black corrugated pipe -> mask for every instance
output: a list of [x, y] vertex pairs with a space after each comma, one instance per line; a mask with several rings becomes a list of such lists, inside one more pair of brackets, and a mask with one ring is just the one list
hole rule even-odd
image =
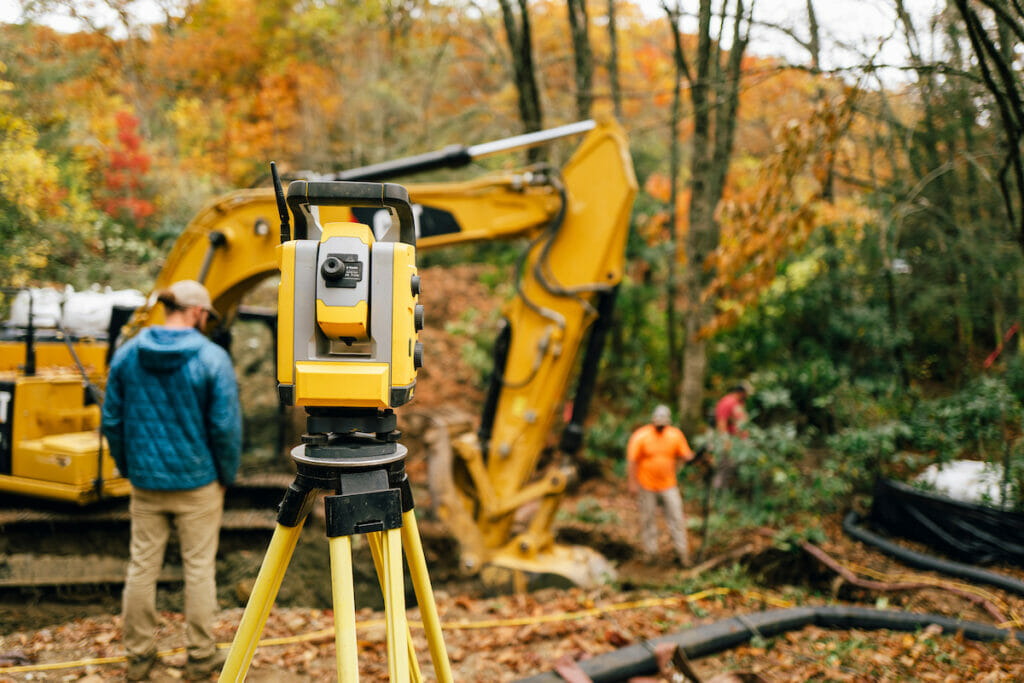
[[[932, 624], [938, 625], [947, 633], [960, 633], [972, 640], [1002, 640], [1018, 635], [1013, 631], [975, 622], [962, 621], [938, 615], [842, 606], [823, 606], [772, 610], [725, 619], [677, 633], [657, 638], [578, 662], [579, 667], [596, 683], [617, 683], [633, 677], [657, 674], [658, 668], [654, 653], [657, 646], [667, 644], [679, 646], [690, 660], [709, 655], [741, 645], [755, 635], [767, 638], [813, 625], [817, 627], [844, 630], [853, 629], [915, 631]], [[557, 672], [551, 671], [520, 680], [516, 683], [565, 683]]]
[[859, 526], [861, 520], [857, 512], [851, 511], [843, 518], [843, 531], [851, 537], [868, 545], [872, 546], [910, 566], [933, 571], [987, 585], [993, 586], [1020, 595], [1024, 595], [1024, 581], [966, 564], [947, 560], [917, 552], [903, 547]]

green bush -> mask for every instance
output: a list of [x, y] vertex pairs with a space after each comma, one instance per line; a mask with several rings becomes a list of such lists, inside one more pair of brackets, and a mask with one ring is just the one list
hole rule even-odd
[[846, 380], [845, 371], [823, 356], [802, 361], [796, 361], [762, 370], [752, 375], [756, 391], [750, 402], [750, 410], [755, 410], [769, 421], [792, 421], [803, 431], [822, 432], [829, 433], [835, 429], [835, 392]]
[[966, 455], [974, 455], [986, 458], [994, 454], [1001, 454], [1010, 431], [1018, 430], [1022, 415], [1021, 403], [1004, 379], [987, 376], [981, 376], [973, 381], [962, 391], [950, 396], [921, 403], [909, 418], [912, 445], [916, 450], [932, 452], [940, 463]]
[[493, 368], [494, 331], [498, 328], [498, 313], [495, 309], [486, 315], [474, 310], [467, 310], [456, 320], [446, 322], [444, 326], [446, 333], [460, 337], [465, 341], [461, 348], [463, 360], [476, 372], [478, 387], [486, 386]]
[[1024, 356], [1020, 355], [1014, 355], [1007, 361], [1006, 366], [1005, 380], [1010, 390], [1020, 403], [1024, 403]]
[[869, 492], [874, 481], [886, 463], [890, 463], [912, 435], [912, 429], [903, 422], [894, 420], [867, 427], [851, 427], [827, 438], [828, 456], [824, 459], [817, 476], [818, 484], [827, 491], [828, 497], [822, 496], [827, 500], [840, 500], [854, 493], [864, 493]]
[[606, 459], [614, 462], [616, 474], [625, 477], [625, 461], [626, 447], [631, 431], [632, 422], [627, 421], [618, 416], [607, 411], [600, 411], [588, 425], [586, 433], [586, 447], [583, 452], [584, 458], [588, 460]]

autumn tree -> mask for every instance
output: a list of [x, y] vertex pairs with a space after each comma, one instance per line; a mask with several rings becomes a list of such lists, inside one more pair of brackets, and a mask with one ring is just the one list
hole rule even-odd
[[[718, 27], [713, 27], [714, 13], [712, 0], [701, 0], [698, 8], [697, 45], [693, 54], [688, 56], [682, 48], [680, 20], [682, 16], [681, 3], [662, 2], [677, 46], [673, 52], [678, 74], [686, 83], [693, 119], [693, 134], [690, 142], [688, 228], [685, 241], [683, 288], [686, 305], [684, 326], [685, 334], [681, 381], [678, 397], [684, 424], [692, 429], [700, 424], [707, 358], [704, 328], [711, 318], [715, 306], [702, 295], [712, 276], [704, 263], [718, 245], [720, 230], [715, 211], [722, 196], [733, 150], [743, 58], [749, 38], [751, 10], [742, 0], [722, 4]], [[679, 121], [671, 121], [672, 140], [677, 138]]]
[[110, 149], [103, 173], [103, 191], [99, 195], [99, 203], [103, 211], [112, 217], [126, 220], [138, 228], [142, 227], [146, 219], [152, 215], [155, 209], [154, 203], [145, 196], [146, 186], [145, 177], [150, 167], [150, 157], [142, 150], [142, 139], [138, 131], [138, 118], [126, 111], [119, 111], [114, 115], [117, 127], [116, 146]]
[[[86, 256], [95, 236], [93, 232], [97, 217], [83, 191], [86, 185], [81, 160], [74, 157], [72, 150], [63, 149], [57, 154], [47, 149], [46, 141], [35, 118], [34, 100], [24, 73], [17, 79], [7, 80], [6, 54], [0, 61], [0, 239], [5, 247], [0, 252], [0, 269], [4, 285], [23, 286], [63, 266], [62, 275], [67, 277], [73, 261]], [[4, 44], [14, 31], [5, 31]]]

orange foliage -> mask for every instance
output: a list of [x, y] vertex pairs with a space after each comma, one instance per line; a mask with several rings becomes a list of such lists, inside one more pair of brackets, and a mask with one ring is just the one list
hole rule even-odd
[[[838, 217], [825, 196], [827, 180], [835, 161], [837, 146], [851, 123], [853, 96], [848, 94], [821, 98], [806, 118], [789, 117], [776, 127], [772, 136], [773, 152], [756, 165], [756, 175], [743, 184], [733, 183], [719, 206], [719, 220], [722, 228], [720, 244], [707, 261], [717, 274], [704, 293], [704, 299], [716, 301], [717, 313], [701, 333], [706, 336], [735, 324], [746, 306], [753, 304], [775, 276], [778, 263], [803, 245], [815, 228]], [[869, 220], [869, 212], [853, 213], [847, 208], [841, 216], [846, 219], [839, 225], [856, 225], [856, 219]]]
[[[329, 171], [459, 143], [478, 142], [520, 132], [515, 90], [508, 70], [508, 48], [499, 11], [465, 11], [465, 6], [424, 2], [375, 4], [293, 3], [282, 0], [199, 0], [185, 4], [185, 16], [152, 26], [145, 39], [116, 40], [94, 33], [62, 34], [40, 27], [24, 46], [25, 60], [44, 69], [57, 62], [66, 73], [38, 105], [53, 120], [75, 116], [70, 146], [97, 178], [109, 170], [110, 189], [119, 188], [125, 202], [130, 196], [117, 159], [106, 153], [112, 146], [128, 155], [111, 112], [134, 111], [154, 168], [162, 175], [181, 174], [205, 179], [217, 190], [248, 185], [266, 172], [267, 161], [275, 158], [283, 169]], [[720, 273], [708, 295], [744, 300], [746, 290], [757, 291], [781, 253], [797, 244], [805, 225], [826, 215], [828, 208], [815, 201], [831, 154], [839, 164], [872, 164], [885, 176], [884, 159], [861, 160], [825, 133], [829, 125], [813, 105], [819, 89], [828, 83], [799, 70], [782, 70], [771, 58], [746, 57], [734, 157], [721, 209], [722, 244], [711, 260]], [[635, 140], [662, 141], [657, 155], [667, 156], [668, 113], [676, 74], [667, 19], [662, 12], [647, 17], [632, 0], [616, 2], [623, 122]], [[564, 0], [537, 0], [530, 3], [534, 49], [547, 126], [575, 119], [573, 60]], [[590, 38], [594, 53], [594, 113], [610, 111], [609, 46], [604, 5], [590, 3]], [[674, 230], [680, 245], [687, 231], [689, 195], [681, 178]], [[648, 174], [644, 190], [664, 205], [671, 199], [669, 180], [661, 173]], [[667, 211], [640, 229], [647, 239], [662, 239], [667, 225]], [[684, 144], [693, 133], [685, 96], [679, 137]], [[695, 38], [684, 35], [684, 49], [692, 54]], [[781, 128], [777, 122], [793, 120], [799, 125]], [[756, 244], [768, 250], [760, 257], [753, 253]], [[68, 68], [75, 58], [88, 67]]]
[[654, 198], [664, 203], [669, 203], [671, 195], [671, 182], [669, 177], [662, 173], [652, 173], [647, 179], [644, 185], [644, 191]]

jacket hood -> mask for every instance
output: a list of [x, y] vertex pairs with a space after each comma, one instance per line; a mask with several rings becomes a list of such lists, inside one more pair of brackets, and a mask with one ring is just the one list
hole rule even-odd
[[194, 329], [171, 329], [160, 327], [147, 327], [140, 333], [138, 339], [140, 365], [151, 372], [173, 372], [184, 364], [200, 350], [206, 339], [200, 332]]

